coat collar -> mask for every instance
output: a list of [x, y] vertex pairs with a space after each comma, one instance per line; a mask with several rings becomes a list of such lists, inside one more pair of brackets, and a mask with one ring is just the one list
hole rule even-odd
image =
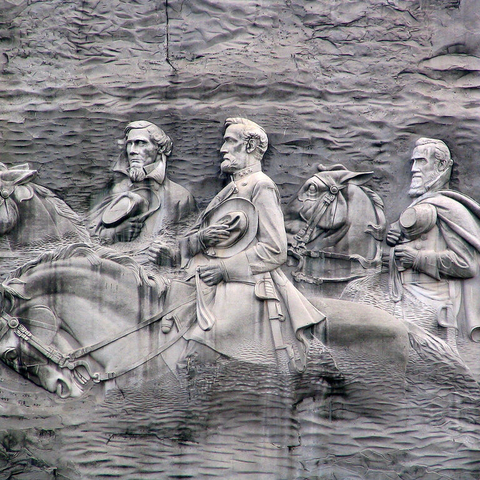
[[[165, 182], [166, 158], [164, 162], [161, 158], [160, 160], [152, 164], [146, 166], [144, 169], [146, 173], [146, 179], [150, 178], [156, 182], [161, 185]], [[129, 177], [128, 170], [128, 163], [125, 157], [122, 155], [115, 164], [112, 171], [121, 173]]]
[[260, 162], [254, 164], [243, 169], [233, 173], [231, 176], [233, 181], [237, 181], [241, 179], [249, 176], [254, 173], [256, 173], [262, 171], [261, 164]]

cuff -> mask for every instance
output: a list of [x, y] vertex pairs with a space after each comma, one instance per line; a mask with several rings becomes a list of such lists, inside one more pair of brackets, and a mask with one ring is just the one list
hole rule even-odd
[[440, 281], [440, 275], [439, 270], [437, 264], [437, 253], [430, 251], [424, 251], [418, 253], [412, 267], [415, 270], [426, 274]]
[[251, 282], [253, 274], [248, 261], [247, 257], [244, 252], [225, 259], [221, 262], [226, 282], [236, 282], [234, 281], [243, 282], [247, 281]]

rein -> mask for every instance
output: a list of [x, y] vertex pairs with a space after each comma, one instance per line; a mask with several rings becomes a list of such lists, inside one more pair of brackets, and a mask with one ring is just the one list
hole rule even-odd
[[81, 366], [85, 368], [93, 381], [97, 383], [117, 378], [135, 369], [159, 355], [179, 340], [190, 328], [193, 324], [194, 320], [188, 323], [172, 338], [157, 349], [130, 366], [115, 372], [92, 372], [90, 366], [86, 361], [78, 360], [92, 352], [96, 351], [146, 327], [158, 321], [165, 316], [184, 305], [196, 300], [196, 295], [194, 294], [169, 308], [165, 309], [149, 318], [144, 320], [136, 325], [111, 337], [89, 346], [78, 349], [66, 354], [63, 353], [51, 345], [45, 345], [43, 341], [31, 333], [24, 325], [20, 323], [19, 319], [4, 312], [0, 315], [0, 340], [11, 330], [22, 340], [30, 345], [62, 369], [66, 368], [72, 371], [77, 367]]

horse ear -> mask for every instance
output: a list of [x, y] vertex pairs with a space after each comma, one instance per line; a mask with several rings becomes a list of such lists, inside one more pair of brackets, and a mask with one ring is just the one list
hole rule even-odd
[[31, 170], [29, 165], [28, 163], [25, 163], [21, 164], [15, 165], [11, 167], [10, 166], [10, 170], [18, 170], [22, 171]]
[[345, 166], [341, 164], [335, 164], [331, 166], [327, 166], [323, 164], [319, 164], [318, 163], [317, 168], [320, 172], [326, 171], [330, 171], [347, 170]]
[[33, 188], [31, 186], [27, 185], [17, 185], [13, 193], [13, 196], [17, 202], [21, 202], [29, 200], [33, 198], [34, 192]]
[[10, 169], [2, 174], [2, 179], [12, 186], [15, 187], [19, 185], [23, 185], [28, 183], [35, 178], [37, 174], [37, 170], [20, 170]]
[[28, 301], [31, 297], [27, 296], [25, 286], [25, 282], [17, 278], [12, 278], [14, 279], [9, 279], [4, 282], [0, 285], [0, 289], [14, 297], [17, 297]]
[[347, 171], [344, 176], [342, 176], [340, 183], [345, 184], [349, 183], [355, 185], [359, 186], [364, 184], [370, 180], [373, 176], [374, 172], [353, 172]]

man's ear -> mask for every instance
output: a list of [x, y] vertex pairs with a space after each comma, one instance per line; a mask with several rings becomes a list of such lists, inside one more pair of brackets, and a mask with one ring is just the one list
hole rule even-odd
[[246, 152], [249, 154], [253, 153], [259, 145], [260, 141], [260, 139], [258, 137], [254, 136], [250, 136], [246, 141]]
[[437, 164], [437, 168], [439, 172], [443, 172], [450, 167], [453, 163], [453, 161], [449, 159], [440, 159]]

